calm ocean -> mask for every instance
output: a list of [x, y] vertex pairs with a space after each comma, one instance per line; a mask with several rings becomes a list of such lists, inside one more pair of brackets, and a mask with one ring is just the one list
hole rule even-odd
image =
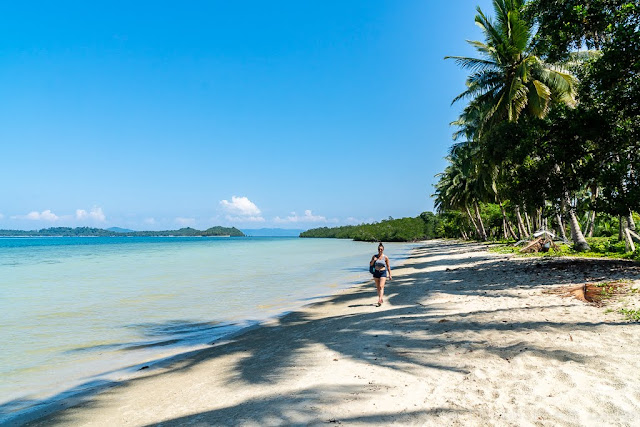
[[[204, 346], [231, 333], [294, 309], [345, 287], [370, 279], [367, 267], [370, 256], [376, 252], [376, 244], [332, 239], [270, 238], [111, 238], [0, 238], [0, 423], [15, 414], [41, 402], [109, 380], [117, 379], [153, 360]], [[414, 244], [386, 244], [386, 252], [394, 264], [407, 256]], [[372, 285], [371, 299], [375, 300], [375, 290]]]

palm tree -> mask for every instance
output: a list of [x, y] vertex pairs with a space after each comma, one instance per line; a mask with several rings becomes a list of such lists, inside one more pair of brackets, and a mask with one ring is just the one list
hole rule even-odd
[[[473, 225], [479, 238], [486, 241], [487, 235], [480, 212], [479, 202], [486, 200], [488, 196], [486, 176], [480, 168], [475, 158], [477, 151], [473, 145], [469, 143], [455, 145], [451, 150], [447, 159], [450, 163], [442, 174], [435, 175], [440, 178], [436, 185], [435, 206], [440, 211], [448, 209], [464, 209], [470, 221]], [[472, 214], [470, 207], [475, 210], [475, 219]]]
[[[476, 139], [481, 140], [487, 129], [493, 125], [504, 121], [517, 122], [523, 113], [539, 118], [545, 118], [553, 103], [561, 103], [571, 107], [575, 106], [575, 78], [561, 67], [546, 63], [535, 54], [532, 41], [533, 27], [520, 14], [525, 0], [492, 0], [497, 21], [488, 18], [478, 6], [475, 21], [484, 33], [485, 42], [468, 41], [480, 54], [481, 58], [454, 56], [445, 57], [456, 60], [457, 64], [471, 71], [466, 83], [467, 89], [454, 99], [453, 103], [463, 99], [471, 99], [460, 119], [463, 126], [474, 123], [472, 127], [463, 128], [463, 133], [473, 131]], [[578, 223], [571, 218], [572, 235], [577, 248], [588, 247]], [[570, 208], [569, 216], [576, 215]]]
[[444, 172], [436, 175], [440, 179], [435, 186], [435, 193], [431, 196], [435, 198], [434, 204], [437, 211], [441, 213], [447, 210], [464, 210], [471, 224], [474, 228], [478, 238], [482, 238], [482, 233], [469, 208], [469, 201], [470, 197], [469, 190], [468, 181], [459, 165], [450, 164], [446, 167]]
[[494, 0], [493, 5], [496, 16], [495, 24], [478, 6], [475, 21], [484, 33], [486, 42], [468, 41], [480, 53], [481, 58], [450, 56], [445, 58], [455, 59], [457, 64], [472, 71], [466, 82], [467, 89], [454, 99], [453, 103], [462, 99], [471, 98], [471, 104], [476, 109], [484, 112], [482, 126], [503, 120], [516, 121], [525, 110], [532, 116], [543, 118], [548, 113], [553, 101], [561, 102], [571, 106], [575, 105], [575, 78], [560, 67], [546, 63], [533, 53], [532, 26], [521, 17], [520, 12], [525, 0]]

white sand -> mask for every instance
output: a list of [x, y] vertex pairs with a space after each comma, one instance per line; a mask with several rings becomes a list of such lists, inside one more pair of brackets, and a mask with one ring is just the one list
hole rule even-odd
[[[89, 393], [38, 419], [37, 425], [224, 425], [376, 425], [567, 425], [640, 425], [640, 323], [628, 323], [620, 314], [567, 298], [542, 292], [563, 285], [623, 278], [640, 286], [639, 267], [614, 261], [582, 262], [511, 258], [486, 252], [482, 245], [432, 241], [417, 249], [403, 267], [394, 270], [394, 280], [388, 284], [385, 304], [377, 309], [373, 304], [377, 300], [372, 280], [244, 334], [223, 345], [196, 352], [164, 366], [154, 366], [99, 393]], [[637, 305], [637, 293], [616, 304]]]

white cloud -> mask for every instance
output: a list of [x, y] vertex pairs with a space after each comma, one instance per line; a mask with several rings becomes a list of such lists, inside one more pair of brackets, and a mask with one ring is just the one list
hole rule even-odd
[[232, 201], [222, 200], [220, 204], [224, 210], [230, 214], [245, 216], [259, 216], [261, 213], [260, 209], [252, 202], [246, 197], [242, 197], [232, 196]]
[[79, 209], [76, 210], [76, 219], [79, 220], [89, 220], [87, 219], [103, 222], [107, 219], [100, 207], [94, 207], [90, 212], [85, 211], [87, 210]]
[[4, 216], [1, 212], [0, 215], [0, 220], [4, 219]]
[[177, 217], [176, 219], [175, 217], [175, 222], [182, 226], [190, 226], [195, 224], [195, 218], [191, 218]]
[[155, 218], [151, 217], [147, 218], [146, 218], [142, 221], [146, 224], [152, 225], [156, 223], [156, 222]]
[[224, 200], [220, 201], [220, 205], [227, 214], [226, 219], [230, 221], [239, 222], [265, 222], [264, 218], [261, 215], [261, 210], [252, 202], [246, 197], [242, 197], [232, 196], [231, 202]]
[[311, 210], [305, 210], [303, 217], [298, 215], [293, 211], [289, 217], [283, 218], [277, 217], [273, 220], [278, 223], [299, 223], [297, 222], [306, 223], [322, 222], [325, 223], [330, 221], [326, 217], [317, 215], [313, 215]]
[[31, 212], [22, 218], [24, 218], [30, 220], [40, 220], [49, 221], [53, 222], [58, 220], [59, 218], [58, 216], [54, 214], [51, 210], [45, 210], [41, 212], [33, 211]]

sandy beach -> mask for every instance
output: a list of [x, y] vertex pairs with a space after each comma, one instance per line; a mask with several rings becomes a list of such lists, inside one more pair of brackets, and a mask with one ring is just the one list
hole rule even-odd
[[622, 305], [638, 309], [640, 293], [629, 293], [605, 308], [550, 292], [569, 285], [620, 280], [632, 288], [640, 288], [640, 266], [625, 261], [523, 258], [487, 252], [484, 245], [431, 240], [418, 247], [404, 264], [394, 269], [394, 280], [387, 285], [385, 302], [379, 309], [372, 279], [207, 349], [141, 370], [137, 375], [67, 400], [20, 421], [36, 425], [144, 426], [149, 425], [424, 425], [465, 426], [473, 425], [624, 426], [638, 425], [640, 417], [640, 323], [628, 322], [616, 309]]

